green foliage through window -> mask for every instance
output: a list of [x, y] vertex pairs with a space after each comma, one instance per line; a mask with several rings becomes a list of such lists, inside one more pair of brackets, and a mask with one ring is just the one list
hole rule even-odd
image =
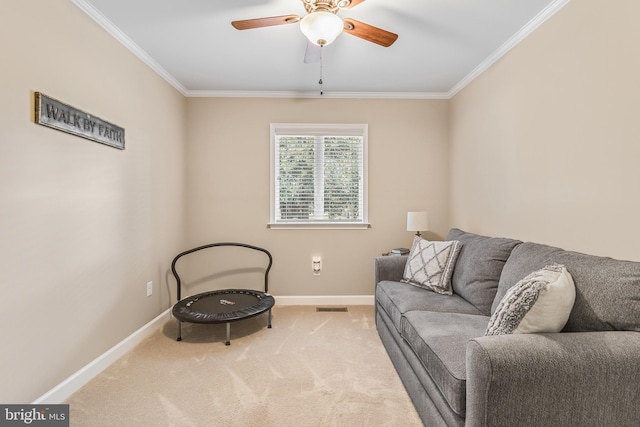
[[300, 135], [275, 135], [274, 165], [275, 169], [275, 221], [288, 223], [331, 222], [363, 223], [365, 214], [364, 197], [364, 136], [356, 135], [322, 134]]

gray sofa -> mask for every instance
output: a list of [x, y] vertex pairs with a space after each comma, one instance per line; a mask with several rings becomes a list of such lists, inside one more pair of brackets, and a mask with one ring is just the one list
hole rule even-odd
[[[375, 259], [375, 297], [376, 325], [382, 341], [425, 426], [599, 426], [640, 426], [640, 263], [586, 255], [540, 244], [504, 238], [493, 238], [452, 229], [445, 240], [459, 240], [462, 244], [452, 275], [453, 295], [442, 295], [401, 281], [408, 256], [384, 256]], [[572, 276], [576, 291], [575, 303], [565, 327], [560, 333], [516, 334], [485, 336], [490, 316], [508, 289], [530, 273], [553, 263], [564, 264]]]

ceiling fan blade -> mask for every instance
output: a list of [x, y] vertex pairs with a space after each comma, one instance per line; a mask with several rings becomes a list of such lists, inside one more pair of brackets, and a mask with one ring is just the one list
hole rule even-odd
[[351, 4], [350, 2], [349, 6], [342, 8], [343, 9], [347, 10], [353, 8], [361, 3], [365, 1], [366, 0], [351, 0]]
[[234, 21], [231, 23], [233, 27], [239, 30], [244, 30], [265, 27], [273, 26], [296, 23], [300, 21], [300, 17], [296, 15], [282, 15], [284, 16], [279, 16], [244, 20]]
[[344, 25], [344, 31], [352, 35], [379, 45], [385, 47], [391, 46], [397, 39], [398, 35], [390, 32], [350, 18], [343, 19]]
[[320, 61], [321, 53], [321, 47], [307, 40], [307, 46], [305, 51], [304, 62], [306, 64], [314, 63]]

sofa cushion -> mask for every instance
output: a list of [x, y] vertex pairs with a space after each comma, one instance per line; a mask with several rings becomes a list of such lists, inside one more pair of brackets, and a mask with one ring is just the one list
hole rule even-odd
[[576, 294], [574, 306], [563, 331], [577, 332], [619, 330], [640, 331], [640, 262], [622, 261], [563, 250], [555, 247], [528, 242], [520, 245], [514, 249], [511, 256], [506, 263], [501, 277], [494, 307], [494, 312], [504, 294], [524, 276], [549, 264], [557, 263], [565, 265], [574, 280]]
[[529, 333], [560, 332], [567, 322], [570, 313], [575, 299], [575, 287], [571, 276], [563, 265], [554, 264], [530, 274], [508, 290], [490, 319], [486, 335], [496, 335], [516, 333]]
[[451, 278], [453, 270], [460, 248], [460, 242], [456, 241], [436, 241], [432, 242], [417, 236], [414, 239], [405, 267], [402, 282], [412, 284], [441, 294], [448, 295], [452, 295]]
[[400, 282], [392, 281], [382, 281], [377, 284], [375, 294], [375, 299], [379, 308], [385, 311], [397, 330], [401, 331], [401, 318], [403, 314], [415, 310], [422, 310], [440, 312], [449, 312], [481, 315], [482, 313], [470, 303], [466, 301], [458, 295], [441, 295], [415, 286]]
[[405, 314], [402, 318], [402, 323], [401, 335], [412, 349], [454, 412], [460, 415], [464, 415], [466, 406], [466, 346], [468, 340], [484, 335], [490, 317], [479, 315], [412, 311]]
[[[496, 293], [503, 266], [510, 255], [514, 247], [521, 243], [520, 241], [506, 238], [498, 238], [481, 236], [454, 228], [450, 230], [445, 240], [459, 240], [462, 245], [454, 270], [452, 280], [452, 288], [454, 293], [461, 296], [476, 307], [485, 315], [489, 316]], [[526, 274], [517, 279], [522, 279]]]

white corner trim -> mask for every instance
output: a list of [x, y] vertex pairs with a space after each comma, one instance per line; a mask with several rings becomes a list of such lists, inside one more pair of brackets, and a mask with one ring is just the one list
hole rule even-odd
[[186, 88], [142, 49], [135, 43], [99, 11], [85, 0], [71, 0], [72, 2], [113, 37], [122, 44], [143, 62], [183, 95], [186, 96], [187, 92]]
[[571, 0], [555, 0], [548, 5], [513, 36], [502, 45], [452, 88], [448, 93], [448, 98], [451, 98], [483, 73], [505, 55], [518, 44], [526, 38], [541, 25], [569, 2]]
[[355, 295], [333, 296], [278, 296], [274, 295], [276, 302], [276, 306], [310, 305], [374, 305], [374, 295]]
[[313, 98], [376, 99], [450, 99], [494, 64], [570, 1], [571, 0], [556, 0], [552, 2], [506, 42], [447, 92], [326, 92], [322, 95], [317, 91], [239, 91], [217, 90], [188, 90], [177, 80], [100, 12], [85, 0], [71, 0], [74, 4], [123, 45], [177, 90], [185, 97], [272, 98]]
[[63, 402], [109, 366], [125, 354], [161, 328], [171, 315], [171, 307], [107, 351], [73, 374], [52, 389], [35, 400], [32, 404], [58, 404]]
[[209, 90], [188, 90], [113, 23], [92, 5], [85, 0], [71, 0], [74, 4], [148, 66], [184, 96], [189, 97], [250, 98], [316, 98], [371, 99], [448, 99], [448, 94], [444, 92], [331, 92], [325, 92], [323, 96], [317, 91], [249, 91]]
[[448, 99], [449, 95], [445, 92], [337, 92], [325, 91], [323, 95], [320, 95], [319, 91], [236, 91], [214, 90], [190, 90], [186, 92], [185, 96], [190, 97], [212, 97], [229, 98], [308, 98], [327, 99], [331, 98], [336, 99]]

